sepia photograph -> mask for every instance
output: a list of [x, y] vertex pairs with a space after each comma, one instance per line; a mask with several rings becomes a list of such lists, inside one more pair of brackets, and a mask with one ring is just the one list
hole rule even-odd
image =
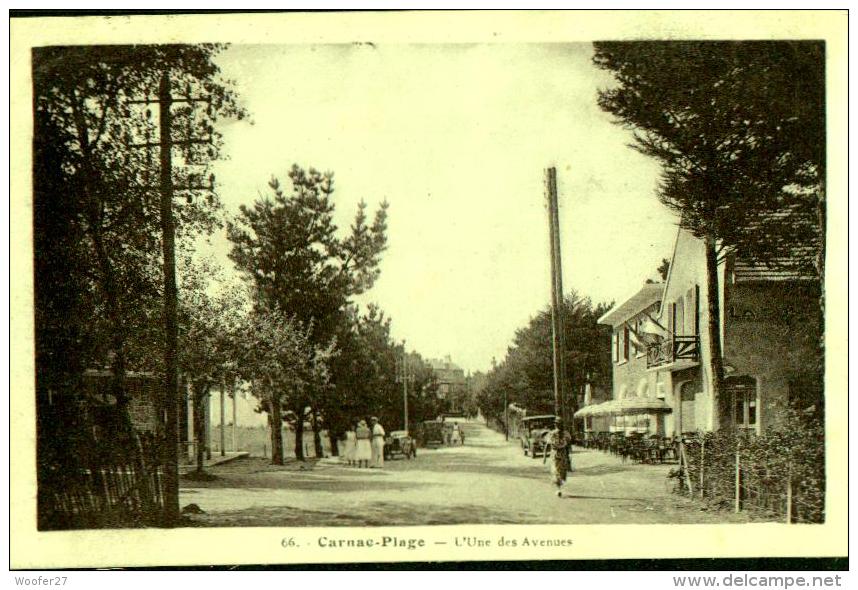
[[[13, 553], [13, 565], [45, 567], [470, 560], [846, 555], [846, 327], [830, 318], [846, 314], [845, 13], [747, 13], [746, 29], [731, 31], [731, 14], [526, 12], [359, 13], [85, 16], [12, 19], [12, 173], [13, 287], [12, 431], [21, 433], [9, 483], [25, 508], [10, 523], [27, 541]], [[213, 546], [209, 555], [181, 551], [197, 537]], [[88, 539], [93, 553], [73, 555], [74, 539]]]

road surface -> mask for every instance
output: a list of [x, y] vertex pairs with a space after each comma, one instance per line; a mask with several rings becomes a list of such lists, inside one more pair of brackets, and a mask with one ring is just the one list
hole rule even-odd
[[216, 479], [201, 482], [182, 480], [181, 505], [196, 503], [205, 513], [191, 518], [201, 526], [334, 526], [464, 524], [622, 524], [746, 522], [747, 515], [702, 510], [699, 504], [669, 492], [665, 477], [671, 466], [627, 464], [604, 452], [577, 449], [572, 458], [575, 468], [560, 499], [556, 495], [543, 460], [524, 457], [519, 446], [479, 423], [465, 423], [466, 446], [433, 450], [419, 449], [415, 460], [398, 459], [386, 462], [384, 470], [351, 468], [330, 460], [304, 465], [295, 462], [279, 468], [260, 458], [239, 459], [209, 469]]

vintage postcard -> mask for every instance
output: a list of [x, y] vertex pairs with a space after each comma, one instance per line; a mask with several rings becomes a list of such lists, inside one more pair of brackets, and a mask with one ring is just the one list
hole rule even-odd
[[17, 568], [718, 557], [835, 557], [847, 555], [846, 159], [847, 13], [838, 11], [404, 12], [90, 16], [11, 18], [11, 564]]

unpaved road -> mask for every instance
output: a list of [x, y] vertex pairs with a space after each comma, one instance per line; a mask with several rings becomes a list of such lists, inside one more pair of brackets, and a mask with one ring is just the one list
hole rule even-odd
[[600, 451], [576, 450], [573, 456], [574, 471], [561, 498], [556, 497], [543, 460], [524, 457], [516, 444], [505, 442], [503, 436], [476, 422], [465, 424], [466, 446], [433, 450], [419, 449], [417, 459], [388, 461], [383, 470], [350, 468], [328, 460], [303, 468], [295, 462], [282, 468], [269, 465], [265, 459], [240, 459], [211, 468], [210, 472], [218, 478], [209, 482], [182, 481], [181, 504], [197, 503], [206, 513], [191, 518], [201, 526], [338, 526], [456, 524], [623, 524], [747, 522], [746, 515], [701, 510], [699, 504], [670, 493], [665, 482], [670, 465], [639, 465], [625, 462]]

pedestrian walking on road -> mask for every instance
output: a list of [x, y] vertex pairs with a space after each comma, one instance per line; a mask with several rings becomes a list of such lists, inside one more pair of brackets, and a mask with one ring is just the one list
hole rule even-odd
[[463, 441], [462, 442], [461, 432], [458, 423], [454, 422], [452, 427], [451, 436], [450, 434], [451, 440], [451, 445], [461, 445]]
[[546, 434], [546, 445], [543, 457], [543, 465], [550, 454], [552, 459], [551, 470], [552, 480], [557, 489], [555, 494], [560, 498], [562, 495], [562, 487], [566, 481], [568, 472], [571, 470], [570, 452], [571, 442], [571, 435], [564, 429], [562, 420], [559, 417], [555, 419], [555, 428]]
[[372, 467], [377, 468], [383, 468], [384, 460], [384, 444], [385, 430], [379, 422], [378, 418], [372, 416], [371, 420], [372, 426]]
[[371, 438], [371, 431], [364, 420], [360, 420], [355, 431], [356, 439], [355, 461], [358, 467], [368, 467], [372, 457]]

